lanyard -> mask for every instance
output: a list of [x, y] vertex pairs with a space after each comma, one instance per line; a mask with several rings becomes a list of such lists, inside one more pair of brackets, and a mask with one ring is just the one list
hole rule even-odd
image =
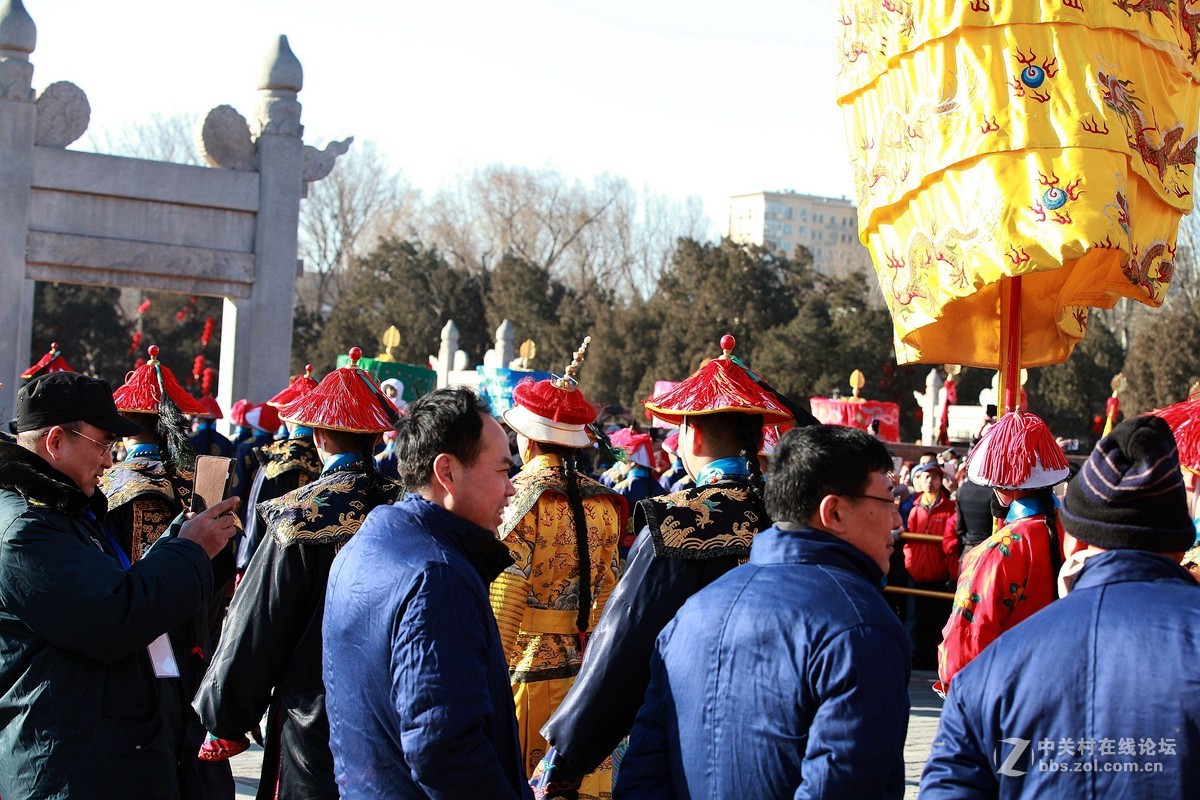
[[127, 555], [108, 529], [100, 524], [94, 513], [90, 508], [85, 511], [85, 516], [97, 525], [109, 547], [120, 563], [125, 571], [129, 571], [131, 567], [131, 563]]

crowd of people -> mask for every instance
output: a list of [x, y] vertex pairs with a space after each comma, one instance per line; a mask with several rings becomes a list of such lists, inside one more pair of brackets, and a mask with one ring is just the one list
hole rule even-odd
[[[924, 797], [1200, 796], [1196, 700], [1186, 676], [1200, 654], [1192, 624], [1199, 587], [1180, 562], [1196, 538], [1172, 430], [1157, 416], [1130, 418], [1103, 439], [1075, 477], [1063, 451], [1033, 414], [1007, 413], [963, 458], [951, 448], [903, 464], [873, 432], [819, 423], [736, 358], [732, 337], [692, 376], [644, 403], [659, 435], [629, 427], [604, 430], [580, 380], [587, 340], [560, 377], [520, 382], [502, 415], [468, 387], [443, 388], [405, 403], [403, 385], [377, 382], [357, 358], [317, 381], [308, 369], [266, 402], [230, 409], [239, 430], [231, 442], [214, 430], [221, 408], [186, 393], [154, 349], [120, 388], [67, 370], [36, 375], [17, 392], [16, 440], [0, 442], [0, 797], [229, 799], [235, 795], [229, 759], [259, 741], [264, 749], [258, 798], [559, 798], [902, 797], [911, 670], [936, 668], [946, 705], [920, 788]], [[230, 498], [202, 510], [192, 495], [198, 455], [231, 458]]]

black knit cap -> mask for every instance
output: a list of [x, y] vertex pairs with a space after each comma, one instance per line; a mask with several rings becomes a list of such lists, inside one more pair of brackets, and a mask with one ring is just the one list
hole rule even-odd
[[1190, 548], [1196, 537], [1188, 509], [1175, 440], [1167, 422], [1155, 416], [1139, 416], [1123, 422], [1098, 443], [1079, 473], [1069, 484], [1060, 516], [1066, 530], [1077, 539], [1105, 549], [1131, 549], [1162, 553], [1182, 552]]

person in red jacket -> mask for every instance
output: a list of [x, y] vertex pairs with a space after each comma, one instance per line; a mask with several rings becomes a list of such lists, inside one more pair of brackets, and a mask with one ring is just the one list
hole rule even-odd
[[[914, 501], [907, 517], [905, 530], [910, 533], [925, 534], [943, 537], [947, 522], [957, 508], [944, 489], [942, 467], [932, 460], [914, 467], [912, 474]], [[912, 579], [914, 588], [929, 591], [946, 591], [952, 575], [942, 543], [909, 541], [903, 547], [905, 567]], [[936, 664], [936, 652], [940, 629], [944, 619], [944, 601], [935, 598], [915, 597], [914, 602], [914, 621], [911, 627], [914, 667], [918, 669], [933, 669]]]
[[1017, 412], [1004, 419], [1020, 417], [1022, 421], [1004, 428], [999, 424], [989, 430], [968, 456], [968, 478], [975, 483], [991, 487], [1008, 512], [999, 531], [964, 555], [951, 615], [946, 623], [939, 651], [939, 680], [934, 690], [947, 691], [953, 676], [1003, 633], [1052, 602], [1057, 596], [1056, 580], [1063, 558], [1057, 516], [1058, 501], [1051, 489], [1070, 475], [1067, 458], [1044, 423], [1034, 415]]

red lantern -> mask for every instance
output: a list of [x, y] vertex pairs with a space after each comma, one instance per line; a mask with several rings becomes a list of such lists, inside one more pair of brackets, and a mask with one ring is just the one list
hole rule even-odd
[[138, 307], [138, 314], [144, 314], [148, 311], [151, 306], [151, 301], [148, 299], [142, 302]]
[[135, 331], [132, 337], [131, 345], [128, 351], [131, 355], [139, 349], [143, 336], [142, 331]]
[[212, 317], [208, 317], [205, 321], [201, 337], [201, 341], [202, 347], [207, 347], [212, 338], [215, 326], [215, 319]]

